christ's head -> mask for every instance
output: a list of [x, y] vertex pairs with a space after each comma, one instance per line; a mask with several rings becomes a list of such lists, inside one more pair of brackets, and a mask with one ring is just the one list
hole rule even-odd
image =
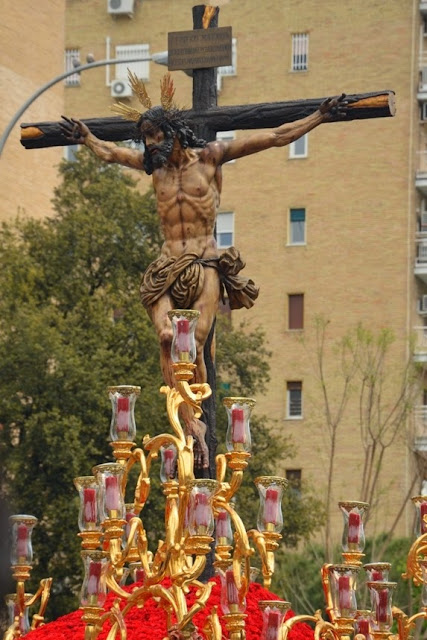
[[182, 148], [193, 147], [203, 148], [207, 143], [203, 140], [197, 139], [194, 133], [182, 117], [182, 112], [176, 109], [166, 110], [160, 106], [156, 106], [143, 113], [136, 126], [137, 128], [135, 139], [143, 142], [145, 146], [144, 159], [144, 168], [147, 174], [151, 175], [153, 171], [165, 165], [172, 151], [175, 139], [177, 138]]

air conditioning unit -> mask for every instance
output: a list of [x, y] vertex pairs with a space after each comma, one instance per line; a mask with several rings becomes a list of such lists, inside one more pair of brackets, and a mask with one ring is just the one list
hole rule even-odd
[[419, 308], [418, 310], [420, 314], [422, 314], [427, 313], [427, 295], [423, 295], [419, 300]]
[[111, 96], [116, 98], [131, 97], [132, 95], [132, 90], [126, 79], [117, 79], [112, 82], [111, 87]]
[[134, 9], [134, 0], [107, 0], [108, 13], [118, 15], [127, 15], [132, 16]]

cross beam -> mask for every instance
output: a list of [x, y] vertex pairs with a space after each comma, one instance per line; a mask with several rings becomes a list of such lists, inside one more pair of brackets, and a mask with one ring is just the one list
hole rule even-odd
[[[305, 100], [216, 107], [200, 110], [184, 110], [183, 114], [189, 125], [195, 128], [203, 124], [213, 131], [226, 131], [240, 129], [252, 129], [271, 128], [303, 118], [317, 110], [324, 98], [314, 98]], [[330, 122], [337, 121], [347, 121], [395, 116], [394, 92], [389, 89], [378, 92], [351, 94], [347, 96], [348, 106], [346, 117], [340, 118], [331, 118]], [[67, 145], [73, 144], [62, 135], [58, 122], [42, 122], [38, 123], [21, 123], [21, 144], [28, 149]], [[134, 122], [117, 117], [107, 117], [82, 120], [89, 126], [92, 133], [101, 139], [109, 141], [121, 141], [134, 138], [135, 126]]]

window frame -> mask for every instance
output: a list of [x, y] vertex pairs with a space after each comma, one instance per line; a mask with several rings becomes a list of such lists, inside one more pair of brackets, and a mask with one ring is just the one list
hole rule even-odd
[[[286, 420], [299, 420], [303, 419], [303, 385], [302, 381], [287, 381], [286, 386]], [[299, 413], [292, 413], [292, 405], [295, 404], [295, 400], [292, 400], [292, 393], [299, 392]]]
[[[299, 159], [308, 157], [308, 132], [302, 136], [289, 144], [289, 159]], [[304, 141], [304, 149], [303, 153], [297, 153], [296, 151], [297, 143], [301, 143], [301, 141]]]
[[[80, 48], [66, 48], [64, 51], [64, 64], [65, 72], [68, 72], [74, 69], [73, 60], [77, 60], [80, 64]], [[64, 78], [64, 85], [68, 87], [73, 87], [80, 86], [81, 82], [80, 74], [77, 70], [76, 72]]]
[[[288, 331], [304, 331], [305, 299], [304, 293], [292, 293], [288, 295]], [[301, 317], [301, 321], [300, 326], [291, 326], [291, 324], [294, 324], [294, 317], [296, 316]], [[300, 302], [300, 309], [292, 307], [295, 306], [290, 302], [295, 300], [295, 305], [298, 298]]]
[[237, 38], [232, 37], [232, 61], [231, 65], [228, 65], [217, 67], [217, 91], [221, 91], [222, 87], [222, 78], [229, 76], [237, 76]]
[[[235, 231], [234, 220], [235, 220], [233, 211], [222, 211], [218, 212], [216, 222], [216, 235], [217, 245], [218, 249], [227, 249], [234, 245], [234, 235]], [[221, 244], [220, 239], [220, 234], [231, 233], [231, 244]], [[225, 225], [221, 230], [221, 222], [220, 224], [221, 216], [229, 215], [231, 220], [231, 225]], [[222, 220], [226, 219], [223, 216]]]
[[[115, 80], [128, 80], [128, 69], [137, 75], [136, 76], [145, 82], [149, 81], [150, 75], [150, 60], [122, 63], [114, 64], [115, 74]], [[149, 58], [150, 56], [150, 45], [147, 43], [136, 43], [132, 44], [123, 44], [115, 46], [115, 59], [126, 59], [139, 56]]]
[[293, 33], [291, 39], [292, 44], [291, 47], [291, 72], [303, 72], [308, 71], [309, 57], [309, 32], [299, 32], [297, 33]]
[[[288, 246], [302, 246], [306, 245], [306, 218], [307, 220], [306, 212], [306, 208], [302, 207], [292, 207], [289, 209], [288, 224]], [[292, 226], [299, 222], [303, 222], [303, 240], [297, 240], [297, 241], [293, 239], [293, 231], [296, 227]], [[292, 214], [297, 212], [304, 212], [304, 219], [300, 221], [292, 220]]]

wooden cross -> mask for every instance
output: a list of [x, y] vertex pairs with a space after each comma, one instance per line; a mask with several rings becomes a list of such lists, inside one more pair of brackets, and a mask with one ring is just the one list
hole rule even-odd
[[[210, 141], [214, 140], [218, 131], [245, 129], [273, 128], [305, 117], [317, 110], [324, 98], [318, 98], [298, 101], [265, 103], [222, 107], [217, 107], [216, 68], [207, 65], [203, 68], [193, 68], [193, 108], [182, 113], [198, 137]], [[334, 119], [342, 121], [393, 116], [395, 112], [393, 91], [386, 90], [372, 93], [354, 94], [346, 96], [348, 104], [346, 116]], [[58, 122], [42, 122], [38, 123], [21, 124], [21, 142], [26, 149], [74, 144], [63, 136]], [[83, 119], [94, 135], [101, 139], [109, 141], [121, 141], [131, 139], [135, 136], [135, 123], [118, 117]], [[210, 454], [209, 477], [215, 477], [215, 456], [216, 448], [214, 399], [204, 403], [205, 418], [208, 426], [206, 440]], [[198, 5], [193, 8], [193, 30], [217, 28], [219, 8], [205, 5]], [[211, 356], [213, 329], [205, 346], [205, 358], [208, 370], [208, 382], [215, 390], [215, 369]], [[218, 61], [213, 60], [213, 65], [218, 66]], [[231, 53], [231, 30], [229, 34]], [[191, 60], [184, 67], [191, 66]], [[334, 121], [333, 117], [328, 121]]]
[[[233, 130], [271, 128], [306, 117], [318, 109], [324, 97], [304, 100], [217, 107], [216, 68], [193, 69], [193, 106], [191, 110], [183, 111], [183, 115], [197, 136], [209, 141], [214, 140], [217, 132]], [[330, 118], [330, 122], [395, 116], [394, 92], [389, 89], [377, 92], [353, 94], [345, 96], [348, 103], [347, 113], [345, 117]], [[26, 149], [69, 145], [74, 143], [65, 139], [61, 132], [59, 122], [21, 123], [21, 143]], [[135, 123], [118, 117], [83, 119], [94, 135], [101, 139], [109, 141], [120, 141], [132, 139], [135, 133]], [[205, 5], [198, 5], [193, 8], [193, 29], [217, 28], [219, 8]]]

